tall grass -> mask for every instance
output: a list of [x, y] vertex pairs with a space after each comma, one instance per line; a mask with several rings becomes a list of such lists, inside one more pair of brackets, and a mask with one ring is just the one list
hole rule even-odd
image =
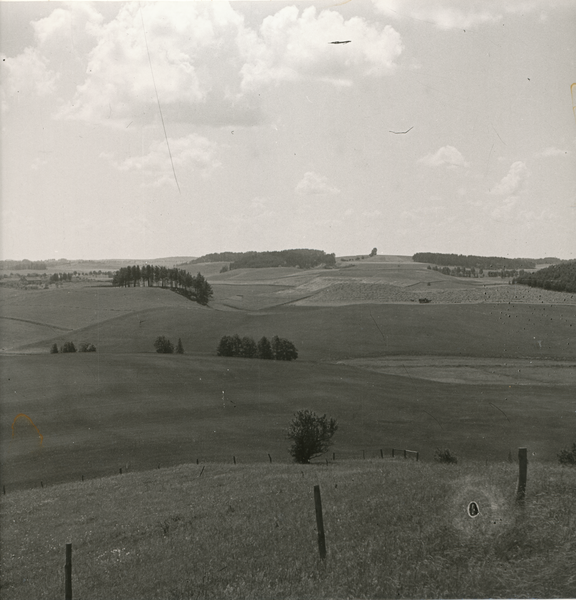
[[[184, 466], [7, 494], [1, 501], [2, 554], [1, 596], [9, 599], [52, 598], [64, 595], [64, 546], [69, 540], [73, 545], [73, 585], [75, 598], [169, 598], [402, 598], [573, 597], [576, 593], [576, 505], [576, 477], [573, 469], [530, 463], [525, 508], [514, 506], [517, 467], [512, 464], [443, 465], [377, 460], [346, 462], [338, 465], [228, 465]], [[324, 562], [317, 557], [313, 485], [321, 486], [328, 555]], [[481, 514], [472, 519], [466, 510], [471, 501], [477, 502]]]

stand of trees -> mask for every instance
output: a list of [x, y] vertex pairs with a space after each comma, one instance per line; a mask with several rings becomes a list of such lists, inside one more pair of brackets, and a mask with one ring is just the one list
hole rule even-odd
[[277, 360], [290, 361], [298, 358], [298, 352], [293, 343], [288, 340], [274, 336], [270, 341], [264, 336], [256, 343], [253, 338], [248, 336], [240, 337], [237, 333], [233, 336], [226, 336], [222, 337], [217, 349], [217, 355], [221, 356], [251, 358], [255, 358], [269, 360]]
[[204, 305], [213, 297], [213, 291], [210, 285], [201, 273], [193, 277], [188, 271], [176, 268], [169, 268], [161, 266], [145, 265], [141, 266], [137, 265], [121, 268], [113, 274], [112, 285], [125, 287], [158, 286], [164, 288], [168, 288]]
[[505, 269], [511, 270], [516, 269], [536, 269], [536, 261], [532, 259], [517, 258], [513, 259], [501, 257], [485, 257], [473, 255], [450, 254], [421, 252], [413, 255], [412, 259], [416, 262], [429, 263], [441, 266], [456, 267], [463, 267], [467, 268], [500, 270]]
[[40, 261], [32, 261], [25, 259], [21, 261], [10, 260], [6, 260], [0, 261], [0, 269], [5, 270], [11, 269], [16, 270], [46, 270], [47, 266], [46, 262]]
[[516, 283], [541, 288], [548, 290], [575, 293], [576, 291], [576, 260], [573, 260], [550, 266], [531, 273], [520, 273], [520, 276], [513, 281]]
[[242, 253], [227, 252], [207, 254], [191, 262], [191, 264], [195, 264], [209, 262], [231, 262], [229, 269], [252, 268], [281, 267], [296, 267], [305, 269], [323, 265], [330, 267], [335, 266], [336, 260], [334, 253], [328, 254], [320, 250], [302, 249], [293, 249], [280, 251], [258, 252], [254, 251]]

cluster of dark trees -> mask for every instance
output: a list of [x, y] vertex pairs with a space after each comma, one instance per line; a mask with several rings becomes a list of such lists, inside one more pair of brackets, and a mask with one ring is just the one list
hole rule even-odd
[[421, 252], [413, 255], [412, 259], [416, 262], [427, 263], [443, 266], [467, 268], [500, 270], [505, 269], [532, 269], [536, 268], [536, 260], [532, 259], [517, 258], [513, 259], [502, 257], [485, 257], [473, 255], [450, 254]]
[[335, 253], [327, 254], [322, 250], [300, 249], [290, 249], [290, 250], [259, 252], [253, 251], [241, 253], [228, 252], [207, 254], [191, 262], [194, 264], [209, 262], [230, 262], [229, 269], [252, 268], [281, 267], [295, 267], [306, 269], [323, 265], [327, 267], [333, 267], [336, 263]]
[[80, 344], [78, 350], [72, 341], [67, 341], [59, 348], [55, 342], [51, 347], [49, 352], [53, 354], [58, 353], [92, 352], [96, 352], [96, 348], [93, 344], [85, 342]]
[[157, 353], [162, 353], [173, 354], [171, 353], [183, 354], [184, 350], [181, 339], [179, 337], [176, 349], [169, 339], [164, 336], [160, 336], [155, 340], [154, 345]]
[[135, 287], [146, 286], [158, 286], [164, 288], [168, 288], [204, 305], [213, 297], [213, 291], [210, 285], [200, 272], [194, 277], [186, 270], [175, 268], [168, 268], [163, 266], [145, 265], [141, 266], [136, 265], [121, 268], [114, 273], [112, 282], [113, 286]]
[[44, 270], [47, 268], [47, 264], [42, 261], [32, 261], [25, 259], [21, 261], [10, 260], [6, 260], [0, 261], [0, 269], [5, 270], [11, 269], [16, 270]]
[[293, 343], [288, 340], [274, 336], [270, 341], [264, 336], [256, 343], [253, 338], [246, 336], [241, 338], [237, 333], [233, 336], [226, 336], [222, 337], [217, 349], [217, 355], [221, 356], [251, 358], [255, 358], [269, 360], [277, 360], [290, 361], [298, 358], [298, 352]]
[[71, 273], [55, 273], [50, 276], [49, 281], [52, 283], [61, 282], [72, 281], [73, 274]]
[[[450, 276], [461, 277], [467, 277], [474, 278], [483, 277], [485, 274], [483, 268], [476, 269], [474, 266], [469, 269], [459, 266], [451, 268], [446, 266], [442, 267], [428, 265], [428, 269], [434, 270]], [[523, 269], [519, 271], [515, 269], [510, 270], [503, 269], [496, 271], [487, 271], [486, 275], [489, 277], [495, 277], [508, 278], [517, 276], [524, 273]]]
[[576, 291], [576, 260], [573, 260], [554, 265], [529, 273], [520, 273], [520, 276], [513, 281], [516, 283], [541, 288], [548, 290], [575, 293]]

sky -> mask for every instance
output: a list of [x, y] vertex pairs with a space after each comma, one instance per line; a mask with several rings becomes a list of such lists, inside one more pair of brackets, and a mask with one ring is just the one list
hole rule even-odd
[[83, 259], [200, 256], [210, 252], [312, 248], [343, 255], [367, 253], [410, 255], [420, 251], [499, 256], [576, 258], [576, 86], [576, 2], [570, 0], [355, 0], [331, 2], [217, 1], [207, 2], [0, 2], [1, 128], [1, 259]]

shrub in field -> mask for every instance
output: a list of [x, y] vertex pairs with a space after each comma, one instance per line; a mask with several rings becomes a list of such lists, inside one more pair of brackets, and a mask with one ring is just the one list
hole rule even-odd
[[316, 415], [313, 411], [305, 410], [300, 410], [295, 415], [287, 431], [287, 436], [292, 442], [289, 451], [295, 462], [303, 464], [308, 464], [312, 458], [319, 456], [327, 451], [332, 443], [332, 439], [338, 428], [336, 420], [325, 415], [321, 416]]
[[75, 346], [74, 343], [69, 341], [70, 342], [65, 342], [62, 347], [61, 350], [62, 353], [72, 353], [77, 351]]
[[576, 466], [576, 442], [572, 444], [572, 449], [566, 448], [562, 450], [558, 453], [558, 460], [561, 465], [568, 466]]
[[81, 344], [80, 345], [78, 349], [79, 352], [96, 352], [96, 348], [93, 344], [85, 342]]
[[184, 353], [184, 349], [180, 338], [179, 337], [176, 349], [176, 353], [178, 354], [182, 354]]
[[55, 343], [51, 346], [50, 351], [50, 353], [59, 353], [58, 347], [57, 343]]
[[174, 347], [172, 343], [164, 336], [160, 336], [155, 339], [154, 345], [157, 353], [174, 353]]
[[436, 462], [451, 464], [456, 464], [458, 461], [457, 456], [450, 451], [450, 449], [441, 449], [436, 449], [434, 458]]

